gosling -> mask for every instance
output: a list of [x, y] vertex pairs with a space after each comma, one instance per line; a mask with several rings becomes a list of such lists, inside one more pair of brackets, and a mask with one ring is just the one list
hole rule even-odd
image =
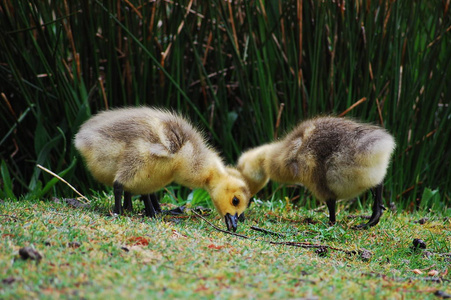
[[[172, 112], [155, 108], [145, 107], [126, 108], [104, 111], [94, 116], [82, 125], [74, 140], [75, 146], [80, 153], [94, 178], [100, 182], [113, 187], [115, 201], [114, 212], [120, 214], [126, 209], [131, 210], [131, 194], [141, 194], [144, 201], [146, 215], [152, 217], [161, 210], [158, 200], [150, 194], [173, 182], [192, 188], [202, 188], [208, 191], [217, 210], [225, 222], [228, 230], [236, 231], [238, 219], [244, 218], [243, 213], [250, 200], [250, 192], [242, 175], [234, 169], [226, 167], [216, 151], [206, 144], [204, 136], [189, 123], [185, 118]], [[124, 207], [120, 206], [123, 192], [124, 191]]]
[[368, 189], [373, 188], [375, 201], [372, 210], [372, 214], [368, 223], [355, 226], [360, 229], [376, 225], [382, 215], [383, 206], [382, 199], [382, 185], [395, 145], [394, 139], [387, 131], [380, 127], [372, 125], [359, 123], [349, 119], [334, 117], [318, 117], [299, 123], [297, 127], [280, 140], [254, 148], [242, 154], [238, 161], [237, 168], [244, 176], [249, 186], [251, 195], [255, 194], [265, 186], [270, 179], [282, 183], [301, 184], [311, 191], [316, 198], [326, 203], [329, 211], [329, 220], [332, 226], [335, 222], [336, 199], [348, 199], [356, 197]]

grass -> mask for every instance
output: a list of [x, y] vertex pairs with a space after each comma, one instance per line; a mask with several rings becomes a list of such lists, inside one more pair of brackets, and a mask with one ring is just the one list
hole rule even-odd
[[[120, 106], [152, 105], [173, 109], [184, 114], [205, 131], [211, 144], [218, 149], [228, 163], [234, 163], [242, 151], [280, 137], [300, 120], [320, 114], [341, 114], [357, 103], [346, 115], [385, 126], [395, 137], [397, 144], [392, 166], [388, 171], [386, 185], [403, 207], [410, 207], [426, 188], [439, 191], [446, 206], [450, 206], [451, 171], [450, 127], [451, 71], [451, 17], [448, 1], [302, 1], [185, 1], [145, 1], [141, 0], [113, 1], [86, 0], [76, 1], [7, 0], [0, 2], [0, 163], [3, 180], [0, 180], [0, 198], [26, 196], [37, 199], [73, 193], [65, 186], [51, 182], [53, 177], [37, 168], [39, 164], [59, 174], [82, 191], [100, 188], [87, 173], [75, 151], [72, 140], [80, 125], [97, 111]], [[264, 192], [271, 193], [271, 185]]]
[[[451, 228], [450, 211], [432, 212], [426, 210], [414, 213], [402, 212], [386, 212], [378, 225], [366, 231], [355, 231], [349, 227], [363, 220], [346, 218], [350, 212], [339, 206], [338, 224], [332, 228], [324, 224], [328, 219], [325, 213], [295, 207], [283, 201], [257, 202], [247, 212], [247, 220], [239, 226], [238, 233], [260, 240], [245, 239], [220, 232], [191, 213], [176, 217], [166, 216], [160, 219], [147, 219], [137, 213], [126, 216], [110, 216], [111, 199], [103, 196], [93, 198], [90, 208], [74, 208], [66, 204], [49, 201], [5, 201], [1, 203], [0, 280], [0, 299], [108, 298], [187, 298], [198, 297], [204, 299], [239, 297], [243, 298], [374, 299], [438, 299], [434, 294], [439, 291], [451, 294]], [[367, 250], [372, 253], [368, 261], [359, 254], [351, 255], [330, 248], [325, 255], [319, 255], [312, 249], [270, 244], [266, 241], [308, 242], [352, 251]], [[20, 259], [17, 251], [24, 246], [34, 247], [43, 257], [40, 262]], [[414, 251], [411, 244], [415, 237], [425, 241], [428, 249]], [[286, 235], [278, 237], [252, 230], [249, 226], [256, 226]], [[204, 218], [220, 227], [225, 228], [215, 212]], [[432, 270], [439, 272], [434, 277], [427, 274]], [[428, 218], [424, 224], [415, 222], [423, 218]], [[415, 269], [421, 270], [422, 274], [415, 273]], [[165, 208], [173, 206], [165, 203]]]

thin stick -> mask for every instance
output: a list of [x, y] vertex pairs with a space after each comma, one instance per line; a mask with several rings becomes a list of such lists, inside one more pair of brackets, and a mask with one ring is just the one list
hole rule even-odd
[[124, 2], [126, 2], [132, 9], [137, 15], [140, 19], [143, 19], [142, 15], [138, 9], [128, 0], [124, 0]]
[[437, 42], [443, 37], [443, 35], [447, 33], [451, 30], [451, 26], [450, 26], [445, 30], [444, 34], [440, 34], [439, 36], [426, 46], [428, 47], [426, 48], [429, 48], [435, 44]]
[[285, 104], [283, 103], [281, 103], [279, 107], [277, 118], [275, 131], [274, 135], [274, 139], [277, 139], [278, 135], [278, 130], [280, 125], [280, 121], [283, 109]]
[[210, 49], [214, 49], [215, 48], [211, 47], [211, 44], [213, 36], [212, 32], [210, 30], [210, 32], [207, 39], [207, 43], [206, 43], [204, 56], [202, 60], [202, 65], [205, 67], [207, 61], [207, 57]]
[[346, 114], [357, 106], [364, 102], [368, 98], [364, 97], [362, 98], [353, 104], [347, 109], [338, 116], [341, 117], [342, 117], [346, 115]]
[[185, 21], [187, 17], [190, 12], [192, 4], [193, 4], [193, 0], [190, 0], [186, 11], [184, 15], [184, 17], [179, 26], [177, 30], [177, 34], [175, 35], [174, 35], [173, 39], [169, 44], [165, 51], [162, 54], [162, 62], [164, 62], [169, 53], [171, 49], [172, 45], [175, 41], [184, 27]]
[[[192, 9], [189, 9], [189, 12], [193, 14], [197, 17], [203, 19], [205, 18], [205, 16], [198, 12]], [[178, 5], [180, 4], [176, 1], [166, 0], [163, 1], [174, 5]], [[183, 8], [183, 5], [182, 6]]]
[[[37, 167], [38, 167], [43, 170], [55, 177], [66, 184], [82, 198], [86, 200], [89, 204], [90, 202], [90, 200], [83, 195], [74, 188], [74, 187], [61, 177], [55, 173], [44, 167], [38, 164], [37, 163]], [[86, 202], [85, 204], [87, 204]]]
[[250, 237], [245, 235], [239, 234], [226, 230], [221, 229], [210, 222], [198, 213], [191, 209], [191, 210], [195, 215], [203, 220], [216, 230], [221, 232], [239, 237], [251, 240], [260, 242], [264, 242], [275, 245], [282, 245], [298, 247], [311, 249], [312, 248], [328, 248], [332, 250], [341, 251], [347, 254], [352, 255], [358, 253], [355, 251], [351, 251], [333, 247], [326, 245], [312, 244], [308, 242], [298, 242], [284, 241], [278, 242]]
[[237, 33], [233, 17], [233, 13], [231, 3], [231, 1], [227, 1], [228, 3], [228, 8], [230, 16], [230, 21], [232, 29], [233, 37], [235, 45], [236, 51], [238, 54], [239, 56], [239, 45], [238, 40]]
[[411, 191], [418, 185], [418, 186], [423, 184], [423, 182], [419, 181], [419, 182], [411, 186], [405, 190], [399, 195], [398, 194], [397, 199], [399, 199], [399, 198], [404, 196]]
[[380, 124], [382, 127], [386, 127], [384, 125], [382, 114], [381, 106], [379, 101], [376, 97], [376, 104], [379, 117]]
[[7, 98], [5, 94], [3, 93], [1, 93], [1, 96], [6, 103], [9, 110], [13, 116], [16, 121], [17, 121], [18, 118], [17, 117], [15, 112]]
[[[77, 78], [80, 79], [81, 77], [81, 70], [80, 57], [79, 53], [77, 53], [73, 36], [73, 32], [71, 26], [69, 22], [62, 22], [64, 28], [66, 32], [66, 36], [69, 41], [70, 44], [72, 49], [73, 58], [75, 61], [76, 66]], [[68, 4], [66, 0], [64, 2], [64, 6], [66, 13], [66, 15], [70, 15], [70, 12]]]
[[301, 70], [302, 64], [303, 54], [302, 56], [303, 49], [302, 44], [303, 46], [303, 2], [302, 0], [298, 0], [296, 4], [298, 25], [299, 27], [299, 41], [298, 50], [299, 48], [298, 55], [298, 69]]
[[271, 231], [270, 231], [266, 229], [261, 228], [254, 226], [249, 227], [254, 230], [269, 234], [275, 235], [281, 237], [285, 237], [285, 235], [284, 234]]
[[372, 272], [370, 273], [362, 273], [362, 275], [378, 277], [378, 278], [382, 278], [387, 280], [391, 279], [394, 281], [399, 281], [397, 282], [406, 281], [412, 281], [416, 280], [427, 281], [431, 281], [439, 283], [446, 281], [451, 281], [442, 277], [391, 277], [384, 274]]
[[[207, 78], [211, 78], [217, 76], [221, 74], [224, 74], [231, 70], [235, 70], [235, 66], [231, 66], [227, 68], [225, 68], [216, 72], [210, 74], [205, 77]], [[204, 79], [200, 79], [191, 83], [190, 86], [191, 87], [198, 84], [202, 83]], [[245, 65], [247, 65], [246, 62]]]
[[104, 102], [105, 108], [107, 110], [109, 109], [108, 104], [107, 98], [106, 95], [102, 77], [99, 77], [98, 79], [100, 86]]
[[435, 134], [438, 129], [436, 128], [427, 134], [420, 140], [416, 141], [414, 145], [410, 145], [404, 150], [405, 151], [398, 156], [400, 157], [405, 153], [409, 152], [413, 147], [414, 146], [418, 145], [422, 142], [429, 138], [434, 134]]
[[230, 231], [224, 230], [216, 226], [210, 222], [205, 218], [201, 215], [196, 212], [195, 210], [191, 210], [195, 215], [203, 220], [207, 223], [212, 227], [217, 230], [221, 232], [233, 235], [247, 239], [249, 239], [249, 237], [244, 235], [238, 234]]

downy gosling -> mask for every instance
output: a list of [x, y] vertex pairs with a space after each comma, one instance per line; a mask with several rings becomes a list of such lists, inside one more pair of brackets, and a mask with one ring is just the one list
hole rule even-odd
[[359, 123], [349, 119], [334, 117], [317, 117], [300, 123], [283, 139], [249, 150], [241, 155], [238, 161], [237, 168], [244, 176], [249, 186], [251, 195], [255, 194], [265, 186], [270, 179], [280, 183], [301, 184], [311, 191], [316, 198], [326, 203], [329, 211], [329, 220], [332, 225], [336, 222], [335, 214], [336, 200], [354, 198], [370, 188], [374, 188], [375, 199], [370, 220], [365, 224], [358, 225], [357, 228], [366, 228], [377, 224], [382, 214], [383, 205], [382, 200], [382, 185], [395, 145], [394, 139], [387, 131], [380, 127], [372, 125]]
[[157, 200], [149, 195], [173, 182], [192, 188], [202, 188], [208, 191], [217, 210], [225, 222], [228, 230], [236, 231], [238, 218], [244, 217], [243, 213], [250, 200], [250, 192], [242, 175], [233, 168], [226, 167], [217, 152], [207, 145], [202, 134], [191, 125], [185, 118], [172, 112], [154, 108], [140, 107], [138, 108], [126, 108], [104, 111], [94, 116], [83, 124], [75, 137], [75, 146], [81, 154], [88, 168], [96, 180], [106, 185], [113, 186], [115, 202], [114, 212], [120, 214], [124, 211], [121, 205], [122, 194], [124, 190], [124, 208], [131, 210], [131, 194], [141, 194], [144, 201], [146, 214], [151, 217], [161, 210]]

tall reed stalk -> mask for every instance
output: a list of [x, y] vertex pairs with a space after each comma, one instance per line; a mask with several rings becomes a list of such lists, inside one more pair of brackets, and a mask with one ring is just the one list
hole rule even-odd
[[443, 203], [450, 205], [451, 129], [451, 62], [451, 20], [448, 1], [243, 1], [147, 1], [129, 0], [33, 1], [7, 0], [0, 3], [0, 75], [1, 111], [0, 154], [2, 161], [2, 196], [27, 194], [38, 197], [71, 193], [64, 185], [49, 184], [51, 177], [35, 166], [40, 164], [56, 172], [64, 173], [65, 178], [83, 190], [98, 187], [87, 174], [72, 144], [72, 139], [82, 122], [99, 110], [128, 105], [152, 105], [172, 108], [187, 115], [205, 131], [213, 145], [219, 149], [228, 162], [233, 163], [242, 150], [280, 137], [300, 120], [319, 114], [345, 115], [382, 125], [396, 136], [397, 148], [386, 182], [392, 198], [405, 205], [415, 202], [425, 188], [439, 189]]

